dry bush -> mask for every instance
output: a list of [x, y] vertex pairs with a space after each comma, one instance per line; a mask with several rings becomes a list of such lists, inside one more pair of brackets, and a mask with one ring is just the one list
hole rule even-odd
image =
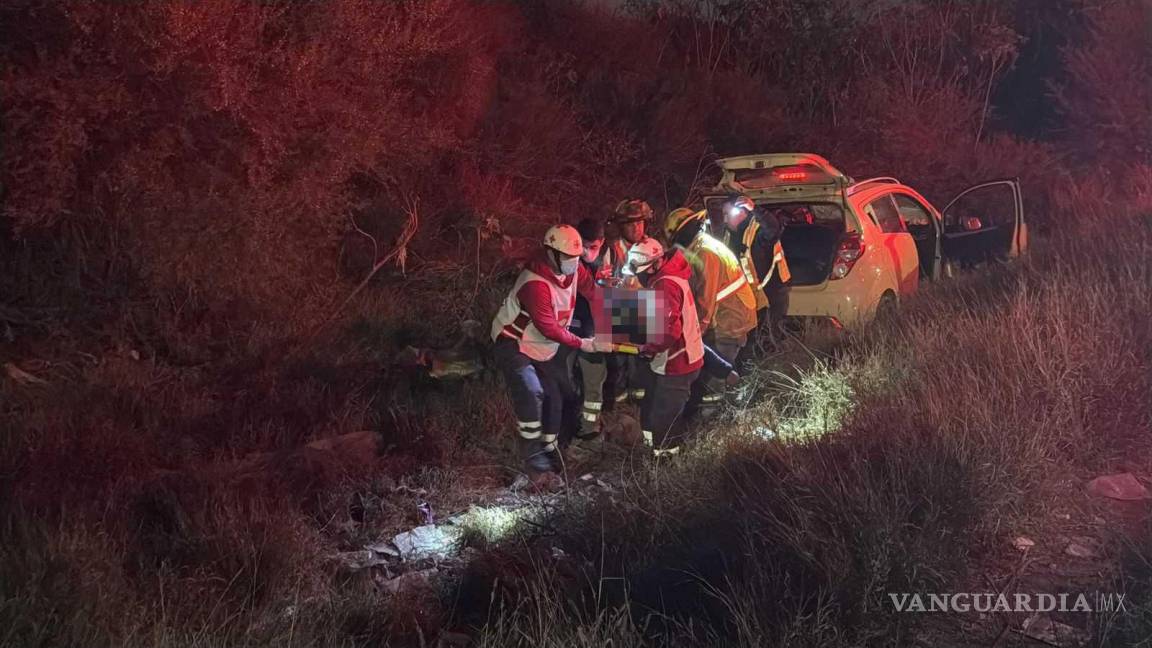
[[5, 80], [5, 137], [10, 143], [4, 159], [5, 210], [20, 232], [78, 220], [115, 230], [156, 296], [188, 295], [244, 324], [261, 317], [270, 328], [292, 326], [294, 318], [305, 318], [332, 299], [337, 236], [346, 228], [350, 197], [346, 183], [355, 173], [367, 172], [395, 184], [400, 171], [433, 164], [475, 126], [482, 98], [494, 82], [487, 37], [475, 29], [484, 12], [459, 2], [405, 3], [335, 2], [322, 5], [258, 5], [222, 0], [190, 6], [108, 6], [97, 3], [77, 3], [64, 8], [32, 1], [9, 10], [9, 15], [34, 29], [55, 30], [38, 55], [22, 40], [8, 50]]

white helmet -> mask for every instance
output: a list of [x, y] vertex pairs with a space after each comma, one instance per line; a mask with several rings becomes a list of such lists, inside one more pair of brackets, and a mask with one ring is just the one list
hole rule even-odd
[[569, 256], [578, 256], [582, 254], [583, 250], [583, 243], [579, 232], [573, 226], [561, 224], [553, 226], [546, 232], [543, 243], [547, 247]]
[[626, 275], [634, 276], [645, 271], [664, 255], [664, 249], [661, 243], [654, 238], [646, 237], [632, 246], [629, 250], [622, 272]]

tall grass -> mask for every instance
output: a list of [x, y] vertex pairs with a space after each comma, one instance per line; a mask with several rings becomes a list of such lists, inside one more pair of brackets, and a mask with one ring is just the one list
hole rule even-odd
[[[910, 641], [913, 619], [895, 614], [886, 593], [946, 591], [965, 582], [967, 565], [1023, 522], [1057, 504], [1056, 482], [1070, 472], [1103, 469], [1126, 457], [1149, 457], [1147, 434], [1152, 427], [1152, 330], [1145, 315], [1152, 304], [1148, 263], [1152, 230], [1143, 219], [1085, 237], [1049, 241], [1027, 262], [930, 288], [896, 315], [852, 336], [836, 355], [786, 381], [784, 394], [736, 413], [680, 464], [630, 484], [626, 497], [555, 520], [557, 532], [526, 541], [505, 555], [548, 555], [543, 547], [559, 547], [572, 565], [562, 586], [525, 579], [521, 590], [502, 583], [482, 634], [485, 645], [589, 645], [618, 635], [621, 646], [659, 639], [680, 645], [766, 646], [903, 644]], [[768, 440], [755, 432], [765, 427], [804, 432]], [[612, 582], [615, 597], [591, 596], [592, 606], [573, 605]], [[480, 569], [468, 588], [494, 577]], [[519, 569], [505, 569], [501, 577], [514, 580]]]
[[[1035, 254], [1019, 263], [928, 287], [894, 316], [851, 334], [800, 367], [766, 365], [750, 381], [761, 394], [704, 429], [684, 461], [652, 472], [632, 466], [615, 493], [594, 501], [579, 500], [503, 540], [484, 536], [479, 557], [443, 592], [427, 587], [391, 597], [366, 575], [345, 573], [327, 557], [386, 530], [420, 523], [415, 504], [428, 499], [439, 511], [460, 507], [501, 482], [508, 404], [484, 381], [438, 390], [376, 375], [381, 332], [354, 326], [332, 342], [330, 354], [306, 358], [279, 374], [257, 367], [217, 384], [206, 373], [123, 356], [39, 368], [49, 385], [22, 388], [6, 382], [0, 475], [0, 645], [425, 645], [444, 627], [469, 629], [479, 645], [639, 645], [661, 640], [682, 645], [858, 645], [909, 640], [914, 619], [893, 614], [887, 592], [938, 591], [965, 580], [969, 565], [1023, 522], [1054, 504], [1053, 475], [1094, 470], [1148, 456], [1147, 431], [1152, 428], [1152, 327], [1149, 323], [1152, 235], [1147, 220], [1126, 220], [1106, 229], [1069, 233], [1036, 244]], [[284, 453], [304, 440], [367, 428], [381, 430], [387, 454], [377, 459], [326, 462], [286, 457], [253, 474], [228, 472], [252, 451]], [[1126, 584], [1147, 606], [1147, 551], [1135, 546]], [[1137, 637], [1141, 616], [1100, 630]]]

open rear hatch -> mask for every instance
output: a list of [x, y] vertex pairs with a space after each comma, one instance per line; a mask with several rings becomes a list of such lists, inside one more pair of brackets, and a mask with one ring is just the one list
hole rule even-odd
[[714, 194], [704, 198], [713, 232], [722, 232], [724, 228], [722, 206], [729, 194], [740, 193], [746, 195], [768, 214], [778, 217], [784, 225], [781, 241], [792, 276], [792, 286], [815, 286], [823, 284], [830, 276], [838, 248], [846, 229], [843, 189], [852, 183], [852, 179], [842, 173], [821, 156], [804, 153], [781, 153], [724, 158], [717, 162], [723, 174]]

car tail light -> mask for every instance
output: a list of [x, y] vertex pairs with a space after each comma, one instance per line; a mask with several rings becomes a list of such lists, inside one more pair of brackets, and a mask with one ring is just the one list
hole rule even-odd
[[837, 250], [830, 278], [831, 280], [841, 279], [848, 275], [866, 249], [859, 232], [848, 232], [844, 236]]
[[775, 172], [776, 177], [785, 181], [802, 181], [808, 178], [808, 174], [804, 171], [796, 170], [781, 170], [777, 169]]

